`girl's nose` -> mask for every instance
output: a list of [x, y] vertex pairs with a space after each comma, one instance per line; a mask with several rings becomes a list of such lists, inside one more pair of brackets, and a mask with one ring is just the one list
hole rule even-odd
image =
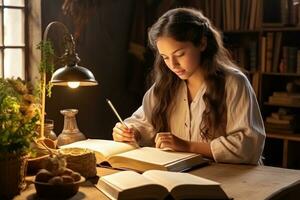
[[177, 59], [173, 57], [171, 57], [171, 63], [170, 63], [172, 68], [175, 68], [179, 66], [179, 63]]

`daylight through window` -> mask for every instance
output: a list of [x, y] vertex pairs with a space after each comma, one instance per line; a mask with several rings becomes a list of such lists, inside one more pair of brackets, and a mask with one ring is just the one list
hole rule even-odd
[[24, 0], [0, 0], [0, 46], [1, 50], [0, 55], [0, 76], [5, 78], [14, 77], [19, 77], [25, 80], [25, 4]]

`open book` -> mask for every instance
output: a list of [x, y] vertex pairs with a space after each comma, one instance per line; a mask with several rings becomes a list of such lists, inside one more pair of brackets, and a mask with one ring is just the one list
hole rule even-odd
[[180, 152], [166, 151], [159, 149], [151, 147], [144, 147], [140, 148], [126, 143], [117, 142], [109, 140], [91, 139], [80, 141], [59, 147], [62, 148], [84, 148], [89, 149], [95, 152], [97, 161], [98, 165], [99, 164], [106, 162], [114, 168], [122, 168], [135, 170], [141, 172], [152, 169], [155, 169], [167, 171], [184, 171], [199, 165], [207, 163], [207, 160], [202, 158], [200, 154]]
[[111, 199], [125, 200], [138, 199], [202, 199], [229, 199], [222, 189], [219, 183], [193, 175], [192, 174], [175, 172], [169, 172], [157, 170], [149, 170], [142, 174], [132, 171], [124, 171], [101, 177], [96, 185], [96, 187]]

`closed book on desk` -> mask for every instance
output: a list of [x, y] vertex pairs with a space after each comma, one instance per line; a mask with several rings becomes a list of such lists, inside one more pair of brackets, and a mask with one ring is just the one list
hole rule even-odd
[[184, 171], [199, 165], [207, 163], [207, 160], [205, 159], [199, 154], [182, 152], [164, 151], [160, 149], [151, 147], [144, 147], [140, 148], [129, 144], [108, 140], [92, 139], [80, 141], [74, 143], [62, 146], [61, 148], [75, 148], [84, 148], [89, 149], [95, 152], [97, 161], [98, 164], [107, 163], [114, 168], [130, 169], [135, 170], [141, 172], [152, 169], [155, 169], [167, 171]]
[[192, 174], [175, 172], [169, 172], [157, 170], [150, 170], [141, 174], [131, 171], [124, 171], [101, 177], [96, 185], [96, 187], [111, 199], [116, 200], [151, 199], [163, 200], [164, 199], [173, 199], [177, 200], [184, 199], [229, 199], [222, 189], [219, 183], [193, 175]]

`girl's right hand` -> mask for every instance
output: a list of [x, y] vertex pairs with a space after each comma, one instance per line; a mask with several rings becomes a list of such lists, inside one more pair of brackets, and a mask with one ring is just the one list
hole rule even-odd
[[113, 134], [112, 132], [113, 138], [113, 140], [119, 142], [135, 143], [137, 143], [138, 138], [139, 134], [137, 130], [136, 130], [132, 127], [128, 127], [128, 128], [122, 124], [123, 123], [118, 122], [113, 129]]

